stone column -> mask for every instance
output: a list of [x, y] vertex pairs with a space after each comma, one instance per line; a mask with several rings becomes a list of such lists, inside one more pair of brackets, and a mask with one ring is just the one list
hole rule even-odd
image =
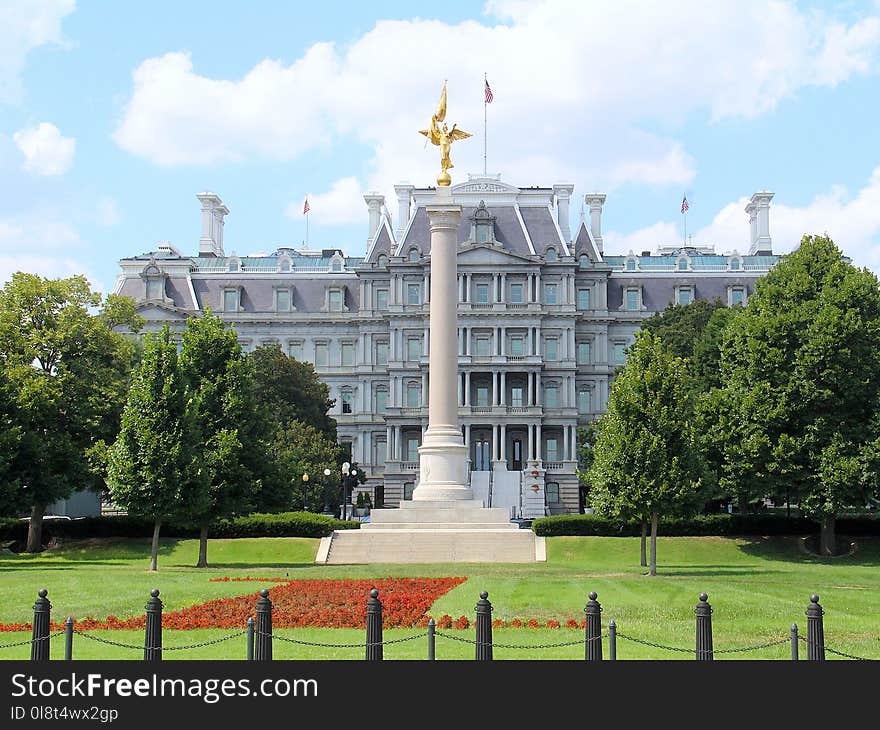
[[431, 272], [434, 291], [430, 304], [430, 331], [428, 428], [422, 445], [419, 449], [420, 467], [420, 482], [413, 494], [413, 501], [436, 501], [473, 500], [473, 493], [469, 486], [466, 451], [458, 421], [457, 394], [457, 299], [456, 294], [457, 234], [461, 217], [461, 207], [453, 203], [450, 189], [437, 189], [434, 201], [427, 209], [431, 233]]

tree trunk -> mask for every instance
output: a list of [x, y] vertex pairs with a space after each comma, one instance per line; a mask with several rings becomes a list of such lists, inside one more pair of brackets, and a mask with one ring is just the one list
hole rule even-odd
[[161, 525], [161, 520], [157, 519], [154, 523], [154, 527], [151, 548], [150, 571], [155, 573], [158, 569], [158, 559], [159, 537]]
[[200, 527], [199, 548], [199, 554], [197, 568], [208, 568], [207, 557], [208, 531], [208, 525], [203, 525]]
[[651, 535], [650, 558], [649, 576], [656, 576], [657, 572], [656, 567], [656, 546], [659, 518], [659, 513], [653, 512], [651, 519]]
[[643, 518], [641, 524], [641, 535], [640, 558], [640, 567], [647, 567], [647, 545], [648, 523], [647, 519]]
[[820, 541], [820, 554], [825, 555], [834, 555], [836, 547], [836, 516], [832, 514], [824, 517], [821, 522]]
[[33, 505], [32, 507], [28, 531], [26, 550], [29, 553], [38, 553], [42, 551], [42, 537], [43, 517], [45, 510], [45, 506], [41, 505]]

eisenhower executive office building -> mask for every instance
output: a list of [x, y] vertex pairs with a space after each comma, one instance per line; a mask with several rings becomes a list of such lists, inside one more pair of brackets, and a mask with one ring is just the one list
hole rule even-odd
[[[576, 429], [604, 412], [612, 377], [642, 321], [671, 303], [718, 297], [730, 305], [746, 302], [756, 280], [776, 264], [769, 233], [770, 192], [757, 192], [747, 206], [751, 235], [747, 253], [716, 253], [712, 247], [660, 247], [657, 251], [605, 256], [600, 227], [605, 194], [585, 194], [589, 218], [570, 231], [570, 202], [575, 186], [515, 187], [494, 176], [474, 176], [450, 189], [462, 209], [458, 258], [459, 416], [469, 453], [473, 491], [494, 507], [510, 507], [517, 517], [576, 511], [581, 507], [576, 470]], [[122, 259], [115, 292], [134, 298], [150, 332], [169, 322], [173, 329], [208, 308], [233, 325], [245, 350], [276, 342], [292, 357], [311, 362], [330, 390], [339, 437], [369, 478], [360, 488], [372, 491], [375, 505], [394, 506], [410, 498], [418, 478], [418, 450], [427, 421], [427, 344], [431, 276], [427, 203], [434, 189], [395, 185], [398, 205], [397, 226], [393, 227], [380, 194], [365, 194], [369, 225], [365, 257], [349, 257], [337, 249], [318, 251], [280, 248], [270, 255], [228, 255], [223, 240], [224, 219], [229, 210], [215, 193], [201, 193], [202, 233], [195, 256], [161, 243], [155, 251]]]

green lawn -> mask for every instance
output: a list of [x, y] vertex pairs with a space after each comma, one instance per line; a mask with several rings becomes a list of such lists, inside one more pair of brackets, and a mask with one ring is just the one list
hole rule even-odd
[[[497, 617], [548, 620], [581, 617], [588, 592], [596, 590], [603, 605], [603, 625], [614, 618], [620, 632], [649, 641], [690, 648], [694, 639], [693, 608], [699, 592], [706, 591], [713, 606], [715, 649], [731, 648], [785, 638], [792, 621], [805, 630], [804, 611], [811, 593], [819, 593], [825, 610], [826, 645], [849, 653], [880, 659], [880, 539], [863, 539], [855, 556], [823, 560], [801, 553], [797, 538], [661, 538], [658, 551], [660, 576], [649, 578], [638, 565], [637, 538], [548, 538], [548, 563], [524, 565], [417, 565], [317, 566], [312, 562], [318, 540], [292, 538], [212, 540], [209, 549], [210, 570], [195, 570], [197, 540], [163, 540], [158, 575], [147, 572], [148, 542], [144, 540], [74, 542], [39, 556], [0, 554], [0, 622], [29, 621], [38, 588], [48, 588], [55, 620], [67, 615], [128, 616], [140, 614], [151, 588], [159, 588], [168, 611], [212, 598], [256, 592], [260, 584], [211, 583], [209, 578], [229, 575], [304, 578], [347, 578], [462, 575], [469, 579], [436, 601], [431, 613], [471, 617], [480, 590], [488, 590]], [[581, 632], [567, 629], [496, 629], [495, 643], [529, 645], [575, 641]], [[277, 658], [363, 658], [363, 649], [326, 649], [275, 642]], [[192, 651], [168, 652], [166, 658], [244, 658], [245, 640], [241, 637]], [[277, 633], [311, 642], [356, 643], [364, 640], [361, 630], [301, 629]], [[138, 652], [106, 646], [77, 637], [74, 652], [80, 658], [138, 658]], [[495, 658], [583, 658], [583, 645], [539, 651], [496, 649]], [[618, 658], [686, 659], [691, 657], [620, 640]], [[232, 633], [223, 629], [165, 633], [166, 646], [196, 643]], [[426, 640], [421, 636], [414, 641], [386, 646], [386, 658], [425, 658]], [[473, 658], [473, 646], [438, 637], [437, 658]], [[789, 646], [783, 645], [729, 658], [788, 658]], [[93, 632], [98, 636], [140, 645], [142, 632]], [[0, 659], [28, 657], [29, 647], [0, 649]], [[424, 633], [418, 629], [387, 630], [385, 638], [400, 638]], [[0, 633], [0, 645], [28, 637], [22, 633]], [[473, 638], [473, 631], [447, 630], [445, 634]], [[52, 657], [62, 655], [62, 639], [55, 639]]]

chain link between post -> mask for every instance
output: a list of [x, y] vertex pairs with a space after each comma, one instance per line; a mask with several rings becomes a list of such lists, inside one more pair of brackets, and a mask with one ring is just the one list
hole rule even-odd
[[493, 642], [481, 642], [474, 640], [445, 634], [435, 630], [435, 636], [473, 645], [486, 646], [490, 646], [494, 648], [511, 649], [544, 649], [573, 646], [581, 646], [587, 643], [606, 638], [607, 634], [587, 639], [581, 639], [574, 641], [535, 645], [523, 645], [501, 644]]
[[43, 641], [47, 641], [62, 635], [66, 632], [60, 631], [43, 637], [33, 638], [17, 642], [0, 645], [0, 650], [15, 647], [35, 644]]
[[[141, 651], [176, 651], [196, 649], [221, 643], [242, 636], [248, 632], [244, 630], [216, 639], [208, 640], [190, 645], [180, 646], [166, 646], [148, 647], [118, 642], [93, 635], [74, 628], [73, 633], [96, 642], [122, 648]], [[59, 635], [65, 632], [59, 632]]]

